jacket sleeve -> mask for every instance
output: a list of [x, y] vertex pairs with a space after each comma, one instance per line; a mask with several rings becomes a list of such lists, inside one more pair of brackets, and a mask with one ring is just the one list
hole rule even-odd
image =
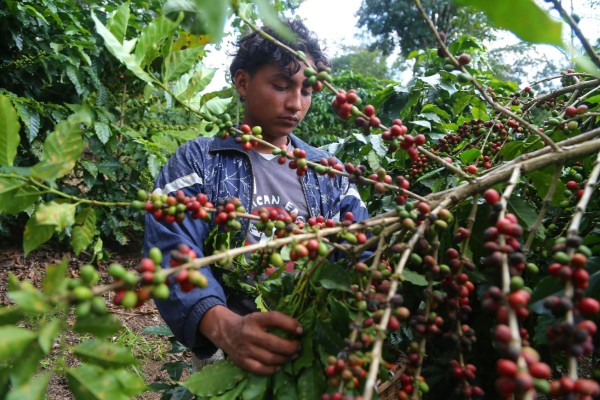
[[[205, 288], [195, 288], [189, 292], [182, 292], [178, 284], [173, 284], [172, 279], [169, 283], [170, 291], [169, 299], [154, 301], [162, 317], [172, 331], [176, 339], [188, 347], [201, 358], [209, 357], [218, 349], [199, 332], [198, 327], [205, 312], [216, 305], [226, 305], [225, 295], [222, 287], [214, 276], [210, 267], [202, 267], [201, 271], [209, 281]], [[158, 221], [148, 212], [145, 219], [145, 231], [144, 252], [146, 256], [150, 248], [157, 247], [163, 252], [163, 267], [170, 268], [170, 252], [180, 244], [187, 244], [197, 253], [198, 257], [203, 257], [204, 240], [208, 236], [210, 227], [207, 223], [192, 219], [187, 215], [183, 222], [168, 224], [163, 221]], [[171, 158], [159, 174], [155, 184], [155, 192], [172, 194], [181, 188], [187, 196], [194, 196], [204, 192], [204, 179], [203, 172], [199, 166], [203, 165], [202, 153], [198, 149], [189, 143], [180, 148]]]

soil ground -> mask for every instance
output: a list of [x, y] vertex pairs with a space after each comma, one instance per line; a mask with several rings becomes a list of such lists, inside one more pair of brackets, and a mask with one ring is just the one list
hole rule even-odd
[[[151, 300], [139, 308], [128, 310], [113, 306], [111, 302], [112, 294], [108, 294], [105, 299], [112, 313], [122, 321], [125, 329], [115, 335], [112, 339], [128, 346], [139, 361], [139, 373], [148, 385], [167, 377], [166, 372], [161, 370], [163, 363], [180, 360], [189, 361], [190, 357], [189, 352], [176, 354], [167, 353], [172, 348], [166, 337], [146, 334], [142, 330], [149, 326], [165, 325]], [[11, 304], [5, 292], [8, 274], [13, 273], [21, 280], [27, 280], [40, 288], [46, 266], [57, 264], [66, 258], [69, 266], [68, 273], [77, 278], [79, 267], [90, 261], [90, 255], [83, 253], [79, 256], [75, 256], [72, 252], [55, 250], [49, 247], [37, 250], [25, 257], [21, 249], [16, 247], [0, 248], [0, 306]], [[98, 268], [104, 282], [108, 282], [106, 270], [108, 265], [113, 262], [118, 262], [127, 268], [134, 268], [140, 259], [139, 252], [129, 252], [121, 250], [111, 254], [110, 261], [105, 264], [99, 263]], [[66, 378], [59, 374], [52, 377], [47, 389], [47, 400], [67, 400], [75, 398], [68, 389]], [[59, 354], [55, 351], [42, 361], [45, 368], [51, 367], [59, 360], [69, 366], [76, 366], [78, 361], [72, 354]], [[142, 400], [159, 400], [161, 393], [156, 392], [146, 392], [136, 398]], [[71, 333], [66, 338], [66, 342], [76, 344], [80, 339], [78, 335]]]

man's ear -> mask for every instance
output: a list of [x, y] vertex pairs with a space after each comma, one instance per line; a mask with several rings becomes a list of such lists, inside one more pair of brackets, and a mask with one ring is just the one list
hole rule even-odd
[[234, 79], [236, 89], [240, 95], [240, 96], [245, 97], [247, 96], [248, 86], [248, 84], [250, 77], [246, 70], [240, 69], [239, 69], [235, 72]]

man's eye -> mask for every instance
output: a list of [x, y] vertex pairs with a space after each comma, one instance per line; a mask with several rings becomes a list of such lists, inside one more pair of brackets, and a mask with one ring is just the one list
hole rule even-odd
[[312, 96], [312, 91], [304, 91], [302, 92], [303, 96], [310, 97]]
[[280, 85], [276, 84], [273, 84], [274, 89], [279, 91], [283, 91], [287, 90], [287, 87], [285, 86]]

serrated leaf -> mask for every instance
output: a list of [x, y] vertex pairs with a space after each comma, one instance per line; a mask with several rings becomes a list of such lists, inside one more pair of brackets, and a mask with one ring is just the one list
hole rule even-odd
[[46, 397], [46, 388], [51, 375], [50, 373], [45, 373], [31, 378], [31, 380], [21, 386], [16, 387], [11, 390], [5, 400], [44, 400]]
[[70, 243], [76, 255], [78, 255], [91, 244], [95, 234], [96, 222], [96, 214], [93, 208], [89, 207], [84, 209], [77, 215], [73, 229]]
[[36, 337], [36, 334], [24, 328], [13, 326], [0, 326], [0, 336], [2, 339], [0, 342], [0, 360], [4, 361], [19, 356]]
[[55, 231], [55, 227], [48, 225], [42, 225], [38, 223], [34, 214], [32, 217], [30, 217], [26, 224], [23, 236], [23, 248], [25, 256], [26, 256], [43, 244], [49, 240], [53, 235]]
[[34, 216], [38, 225], [50, 225], [55, 226], [57, 231], [61, 231], [75, 223], [75, 217], [76, 205], [68, 203], [57, 203], [53, 201], [46, 204], [40, 204]]
[[131, 365], [136, 363], [137, 361], [126, 347], [121, 346], [117, 344], [96, 339], [92, 339], [82, 343], [73, 349], [73, 352], [84, 361], [106, 367], [115, 367]]
[[94, 315], [90, 315], [83, 317], [78, 317], [73, 328], [74, 331], [81, 334], [86, 333], [92, 334], [93, 336], [101, 338], [108, 337], [120, 331], [123, 327], [119, 319], [110, 313], [102, 316]]
[[139, 78], [148, 83], [152, 84], [154, 80], [149, 74], [145, 72], [136, 59], [130, 52], [130, 45], [135, 42], [129, 42], [125, 41], [122, 45], [109, 30], [98, 20], [93, 11], [92, 11], [91, 15], [95, 25], [97, 33], [104, 39], [104, 43], [109, 52], [114, 56]]
[[44, 147], [41, 161], [48, 164], [53, 164], [60, 165], [60, 169], [54, 179], [62, 177], [72, 170], [76, 162], [80, 158], [83, 148], [83, 141], [81, 127], [82, 120], [74, 119], [63, 121], [56, 125], [55, 130], [46, 139], [44, 143]]
[[201, 371], [193, 374], [184, 382], [180, 383], [196, 396], [203, 397], [211, 397], [220, 395], [233, 388], [242, 380], [246, 378], [247, 372], [238, 367], [228, 360], [222, 360], [210, 365], [205, 366]]
[[100, 122], [95, 122], [94, 125], [94, 130], [97, 136], [101, 143], [106, 144], [109, 140], [111, 136], [111, 130], [108, 124]]
[[482, 155], [481, 151], [480, 150], [476, 148], [471, 148], [473, 149], [466, 150], [460, 153], [460, 158], [463, 164], [467, 165], [472, 163], [475, 160], [481, 157]]
[[114, 14], [108, 19], [106, 26], [118, 41], [122, 43], [125, 38], [129, 20], [130, 14], [130, 2], [126, 1], [118, 7]]
[[10, 100], [4, 95], [0, 94], [0, 165], [12, 166], [17, 153], [17, 149], [20, 142], [20, 137], [19, 133], [20, 129], [20, 125], [17, 113]]
[[426, 277], [413, 271], [406, 269], [402, 272], [402, 278], [403, 280], [411, 283], [418, 286], [426, 286], [428, 285], [428, 281]]
[[59, 334], [63, 325], [63, 319], [55, 318], [43, 325], [39, 333], [38, 342], [40, 347], [44, 354], [48, 354], [52, 350], [52, 346], [56, 338]]
[[505, 0], [501, 2], [491, 2], [487, 0], [454, 0], [461, 4], [470, 6], [476, 8], [485, 12], [496, 25], [500, 28], [508, 29], [523, 40], [535, 43], [544, 43], [553, 44], [564, 47], [562, 36], [562, 23], [552, 18], [548, 13], [538, 6], [534, 0]]

